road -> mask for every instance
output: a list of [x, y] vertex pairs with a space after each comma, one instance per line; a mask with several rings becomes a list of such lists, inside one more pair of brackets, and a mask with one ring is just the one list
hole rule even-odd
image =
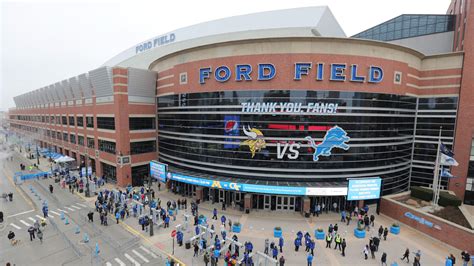
[[[15, 186], [12, 179], [13, 174], [18, 171], [20, 162], [30, 164], [26, 158], [22, 158], [19, 154], [0, 152], [0, 194], [14, 192], [13, 202], [7, 202], [2, 199], [0, 210], [4, 212], [5, 221], [0, 225], [0, 264], [4, 265], [9, 262], [19, 265], [155, 265], [164, 265], [164, 256], [154, 251], [152, 247], [140, 237], [126, 230], [120, 225], [110, 222], [108, 227], [100, 225], [97, 213], [95, 213], [95, 223], [87, 222], [86, 214], [91, 210], [91, 203], [74, 194], [70, 193], [67, 189], [62, 189], [50, 179], [46, 180], [31, 180]], [[43, 244], [37, 239], [30, 241], [27, 230], [34, 222], [42, 217], [42, 204], [46, 199], [49, 209], [49, 217], [44, 232]], [[8, 231], [14, 231], [17, 239], [21, 240], [17, 246], [11, 246], [7, 238]], [[48, 189], [49, 184], [53, 184], [54, 188], [52, 195]], [[84, 234], [88, 235], [89, 241], [84, 244]], [[96, 255], [96, 243], [100, 252]], [[61, 219], [61, 213], [64, 213], [64, 220]], [[13, 155], [14, 161], [8, 160]]]

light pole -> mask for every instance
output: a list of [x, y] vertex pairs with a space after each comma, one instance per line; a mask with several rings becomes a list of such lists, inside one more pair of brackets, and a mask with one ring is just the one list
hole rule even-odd
[[[151, 210], [151, 188], [152, 182], [151, 175], [149, 175], [148, 184], [149, 188], [148, 189], [148, 200], [150, 209], [150, 213], [153, 215], [155, 215], [154, 211]], [[153, 228], [154, 223], [153, 222], [153, 218], [152, 221], [150, 224], [150, 236], [152, 236], [154, 235]]]
[[86, 185], [85, 195], [86, 197], [90, 197], [90, 187], [88, 175], [88, 164], [89, 158], [88, 153], [88, 149], [86, 149], [85, 152], [85, 157], [86, 155], [85, 162], [85, 169]]
[[37, 165], [40, 165], [39, 154], [38, 145], [36, 142], [36, 153], [37, 161]]

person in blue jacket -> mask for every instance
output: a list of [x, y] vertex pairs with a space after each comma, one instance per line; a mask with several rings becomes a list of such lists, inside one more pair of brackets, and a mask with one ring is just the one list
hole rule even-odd
[[212, 219], [213, 219], [217, 220], [217, 210], [215, 207], [213, 210], [213, 215]]
[[182, 231], [178, 231], [176, 236], [178, 245], [181, 246], [182, 246], [183, 242], [183, 235]]
[[307, 260], [307, 264], [308, 266], [312, 266], [313, 256], [311, 253], [308, 253]]
[[225, 226], [226, 218], [223, 214], [221, 217], [221, 222], [223, 226]]
[[216, 250], [220, 250], [221, 248], [221, 244], [219, 239], [216, 239], [215, 244], [215, 248]]
[[315, 241], [313, 240], [309, 240], [309, 248], [311, 252], [311, 255], [314, 256]]
[[281, 236], [279, 239], [280, 254], [281, 253], [284, 251], [282, 249], [284, 245], [284, 238]]
[[301, 240], [298, 236], [294, 241], [295, 249], [296, 252], [298, 252], [299, 248], [301, 245]]
[[248, 245], [248, 249], [251, 254], [253, 250], [253, 245], [249, 240]]
[[199, 235], [200, 231], [200, 229], [198, 225], [195, 226], [195, 231], [196, 235]]
[[274, 247], [272, 251], [272, 253], [273, 259], [277, 260], [278, 252], [278, 251], [277, 247]]

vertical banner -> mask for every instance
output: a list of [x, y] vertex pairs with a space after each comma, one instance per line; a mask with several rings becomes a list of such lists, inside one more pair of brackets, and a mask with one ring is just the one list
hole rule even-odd
[[[224, 135], [229, 136], [239, 136], [240, 120], [240, 116], [234, 115], [226, 115], [224, 118]], [[239, 148], [240, 144], [239, 139], [227, 138], [224, 140], [227, 142], [233, 142], [231, 143], [230, 143], [224, 144], [224, 149], [235, 149]]]

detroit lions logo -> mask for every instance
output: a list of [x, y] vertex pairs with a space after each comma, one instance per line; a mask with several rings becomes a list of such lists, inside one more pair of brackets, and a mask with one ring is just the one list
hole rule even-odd
[[320, 144], [316, 144], [314, 140], [309, 136], [305, 138], [315, 150], [313, 157], [313, 161], [318, 161], [320, 156], [330, 156], [332, 148], [339, 148], [347, 151], [351, 147], [347, 143], [351, 138], [347, 136], [347, 132], [338, 126], [334, 126], [326, 132], [326, 134], [323, 139], [323, 140]]

